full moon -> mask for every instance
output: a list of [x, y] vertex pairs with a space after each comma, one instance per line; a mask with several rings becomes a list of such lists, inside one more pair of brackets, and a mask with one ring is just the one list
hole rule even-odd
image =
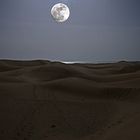
[[52, 17], [58, 22], [64, 22], [68, 19], [70, 15], [70, 11], [67, 5], [66, 5], [62, 3], [57, 3], [59, 4], [56, 4], [52, 7], [51, 12]]

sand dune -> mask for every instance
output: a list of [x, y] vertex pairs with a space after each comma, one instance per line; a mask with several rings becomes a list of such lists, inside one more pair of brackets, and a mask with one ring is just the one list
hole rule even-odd
[[26, 61], [0, 60], [0, 140], [119, 140], [140, 140], [140, 134], [139, 132], [140, 128], [140, 62], [128, 62], [122, 61], [117, 63], [87, 64], [66, 64], [59, 62], [54, 62], [42, 60]]

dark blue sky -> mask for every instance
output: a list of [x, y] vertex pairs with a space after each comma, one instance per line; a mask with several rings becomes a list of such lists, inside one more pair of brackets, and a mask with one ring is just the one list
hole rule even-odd
[[[0, 0], [0, 58], [19, 59], [44, 59], [66, 61], [79, 61], [102, 62], [110, 61], [129, 60], [140, 60], [140, 0]], [[64, 2], [69, 6], [71, 14], [69, 19], [64, 23], [56, 23], [52, 18], [50, 14], [51, 7], [57, 2]]]

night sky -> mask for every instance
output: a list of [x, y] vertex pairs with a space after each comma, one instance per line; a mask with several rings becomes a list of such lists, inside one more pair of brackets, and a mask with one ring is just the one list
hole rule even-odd
[[[0, 0], [0, 59], [44, 59], [62, 61], [73, 61], [96, 62], [100, 62], [117, 61], [124, 60], [133, 61], [140, 60], [140, 0]], [[63, 23], [56, 23], [51, 16], [50, 11], [53, 5], [60, 2], [67, 4], [70, 9], [71, 14], [69, 19]]]

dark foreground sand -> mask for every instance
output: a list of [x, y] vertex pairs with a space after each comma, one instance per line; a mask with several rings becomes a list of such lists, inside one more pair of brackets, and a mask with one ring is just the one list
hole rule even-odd
[[37, 60], [39, 61], [17, 61], [1, 60], [0, 63], [0, 140], [140, 140], [140, 62], [121, 62], [109, 64], [71, 64], [67, 65], [62, 63], [45, 61]]

